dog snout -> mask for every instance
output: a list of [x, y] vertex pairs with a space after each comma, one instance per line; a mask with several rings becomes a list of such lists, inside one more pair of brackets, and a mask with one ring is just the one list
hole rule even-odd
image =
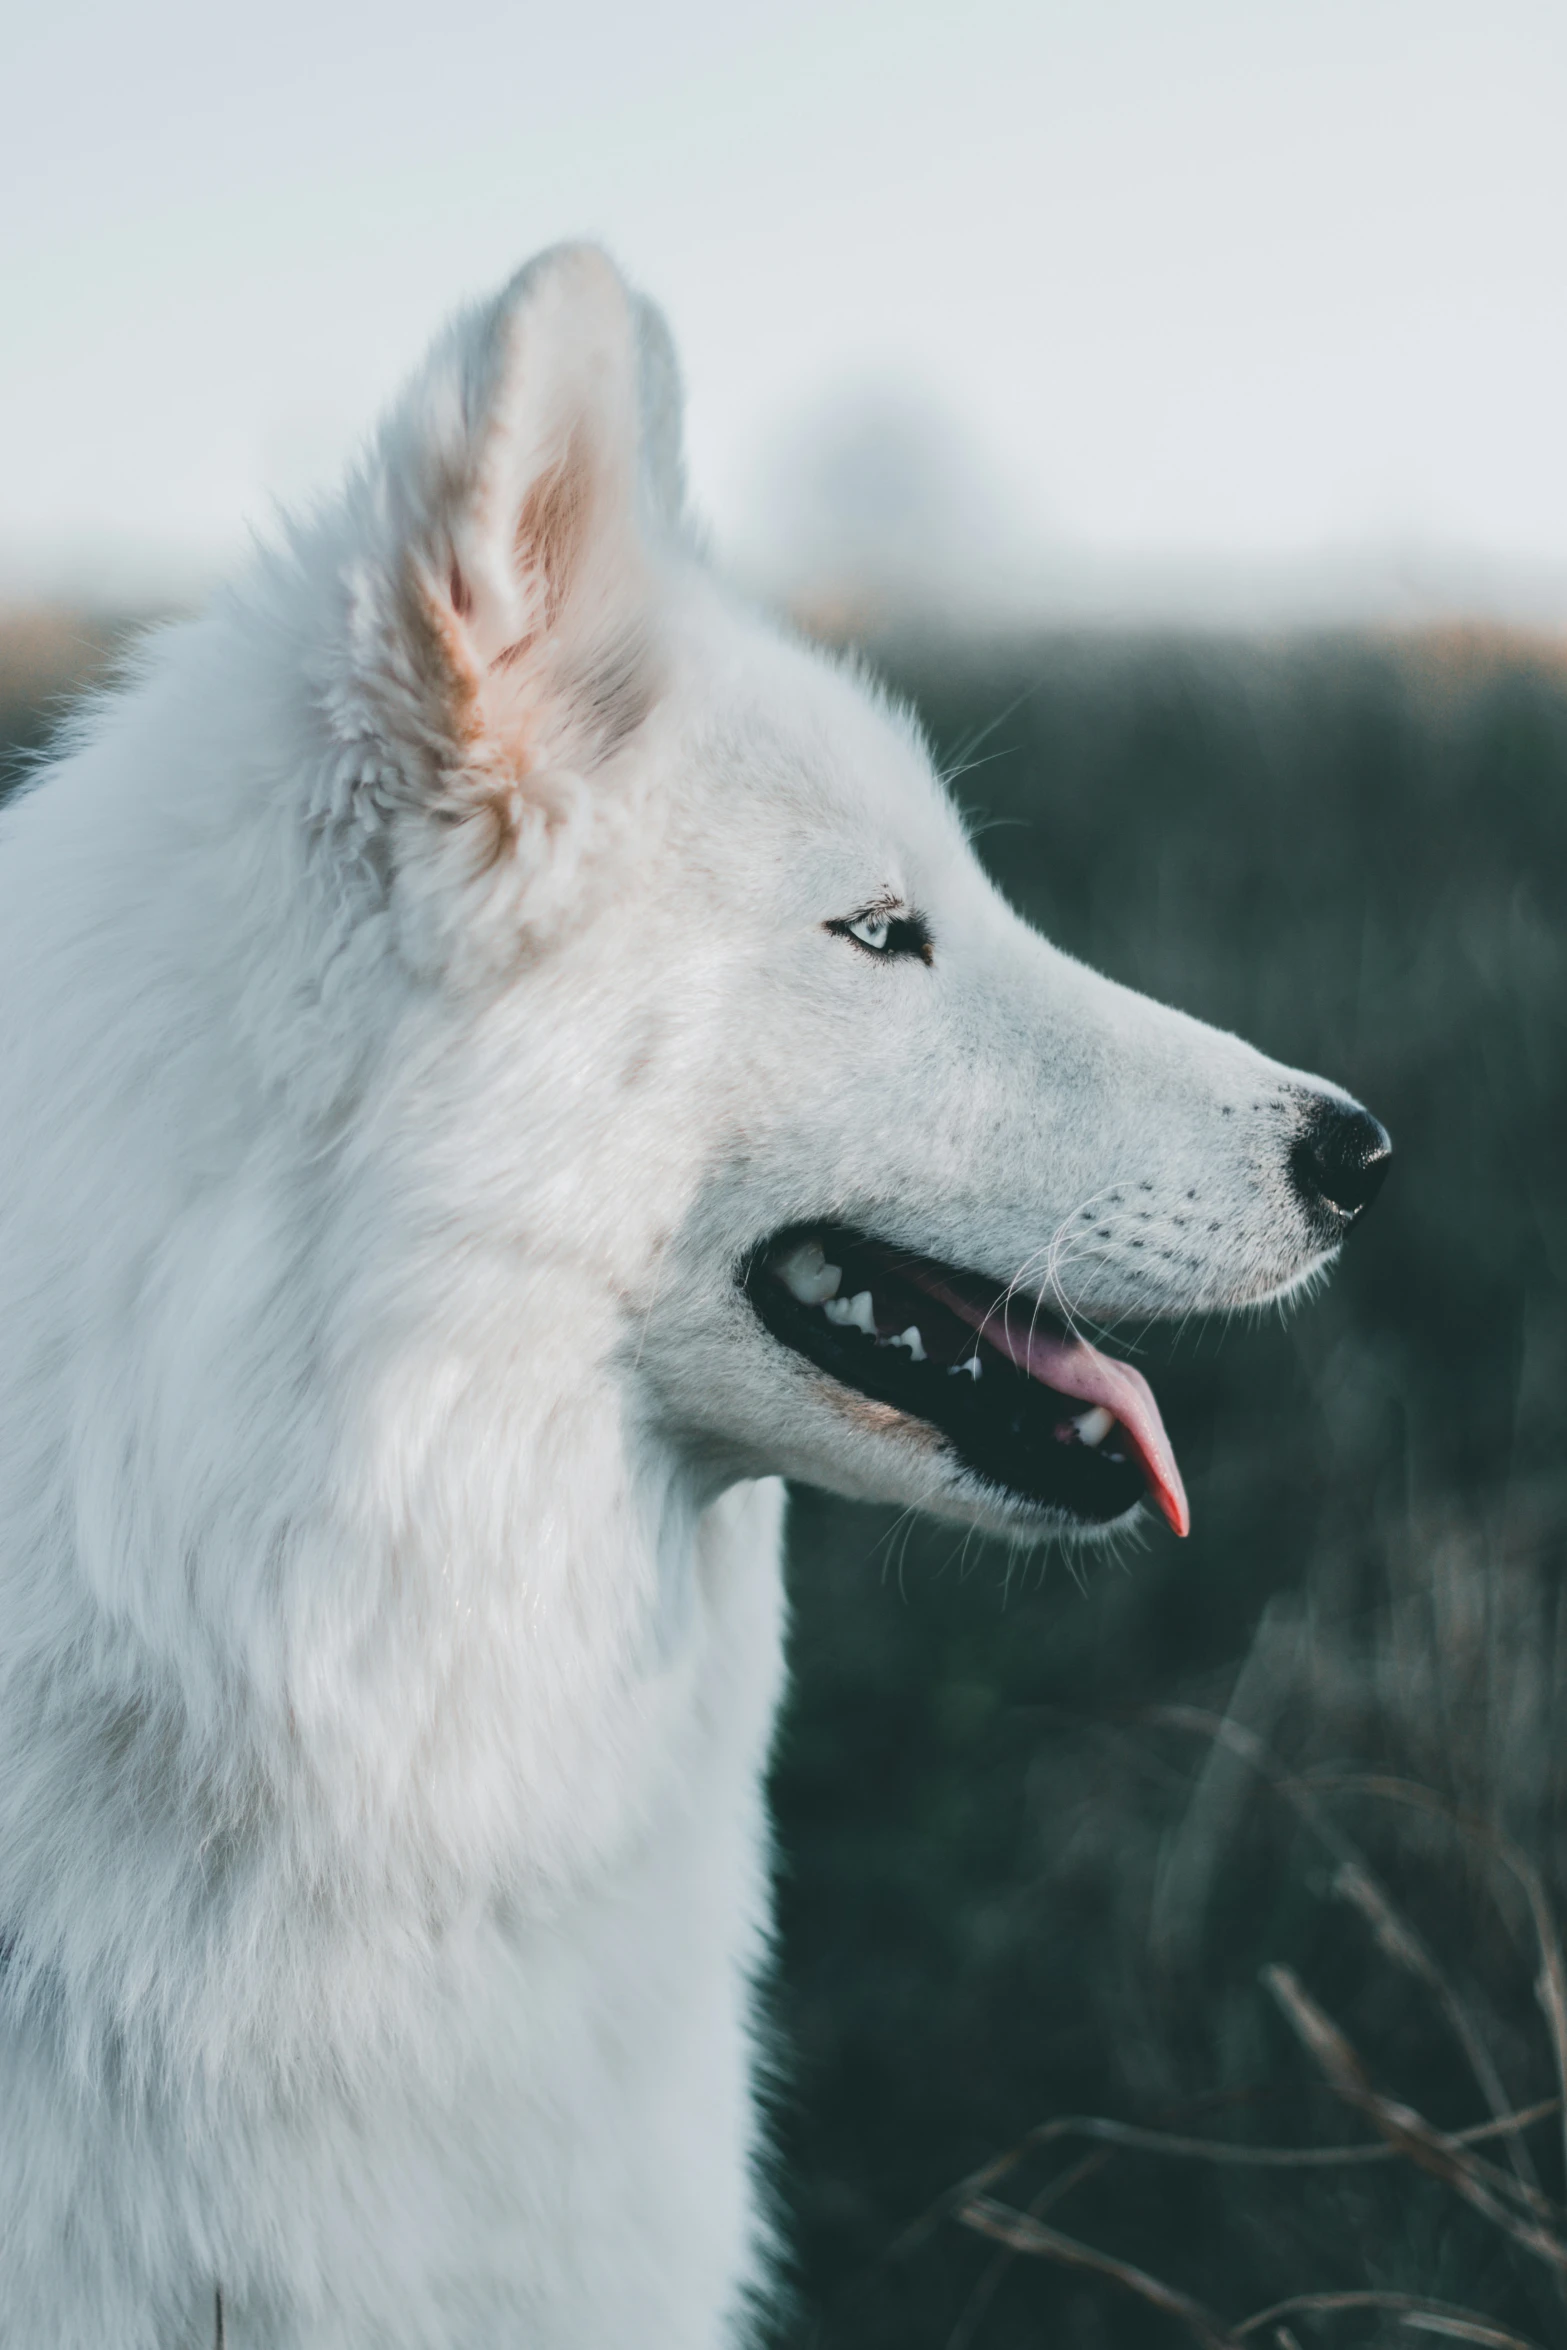
[[1352, 1223], [1373, 1203], [1383, 1184], [1393, 1155], [1390, 1137], [1378, 1119], [1357, 1103], [1322, 1096], [1312, 1104], [1290, 1152], [1291, 1176], [1306, 1209], [1319, 1216], [1326, 1209], [1342, 1227]]

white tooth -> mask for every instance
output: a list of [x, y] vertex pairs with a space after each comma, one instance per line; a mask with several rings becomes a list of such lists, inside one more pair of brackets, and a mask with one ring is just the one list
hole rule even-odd
[[827, 1262], [820, 1240], [811, 1239], [802, 1242], [775, 1267], [778, 1276], [797, 1299], [807, 1305], [821, 1304], [835, 1296], [842, 1278], [840, 1269]]
[[840, 1297], [830, 1298], [823, 1303], [823, 1310], [830, 1322], [841, 1327], [853, 1327], [870, 1336], [876, 1335], [872, 1294], [866, 1289], [847, 1300]]
[[975, 1353], [965, 1360], [949, 1367], [948, 1376], [968, 1373], [976, 1382], [982, 1375], [982, 1366], [979, 1356]]
[[1077, 1417], [1074, 1422], [1079, 1441], [1087, 1447], [1097, 1447], [1116, 1424], [1114, 1417], [1104, 1406], [1095, 1406]]
[[885, 1343], [895, 1346], [908, 1348], [913, 1362], [922, 1362], [927, 1359], [920, 1332], [917, 1327], [911, 1325], [902, 1333], [889, 1338]]

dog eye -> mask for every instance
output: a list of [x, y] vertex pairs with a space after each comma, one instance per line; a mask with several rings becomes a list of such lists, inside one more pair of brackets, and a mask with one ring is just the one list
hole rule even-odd
[[876, 906], [856, 916], [830, 922], [825, 925], [829, 932], [850, 939], [863, 951], [880, 959], [909, 956], [929, 964], [932, 959], [932, 946], [928, 926], [920, 915]]

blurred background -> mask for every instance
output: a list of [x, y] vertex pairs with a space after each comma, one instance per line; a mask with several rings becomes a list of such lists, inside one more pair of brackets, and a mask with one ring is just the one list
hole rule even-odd
[[1139, 0], [800, 5], [359, 6], [280, 0], [263, 16], [58, 1], [1, 33], [0, 779], [23, 774], [60, 715], [148, 621], [198, 600], [284, 505], [326, 488], [443, 313], [559, 235], [596, 233], [669, 309], [689, 378], [692, 481], [720, 562], [827, 642], [858, 645], [919, 710], [1005, 888], [1074, 953], [1351, 1087], [1393, 1128], [1400, 1163], [1329, 1293], [1291, 1318], [1146, 1342], [1192, 1491], [1196, 1531], [1073, 1569], [799, 1492], [792, 1520], [795, 1690], [778, 1745], [777, 2193], [793, 2255], [789, 2345], [1005, 2350], [1195, 2341], [1567, 2343], [1562, 2115], [1567, 1988], [1555, 1923], [1563, 1889], [1567, 1356], [1567, 288], [1567, 26], [1557, 5]]

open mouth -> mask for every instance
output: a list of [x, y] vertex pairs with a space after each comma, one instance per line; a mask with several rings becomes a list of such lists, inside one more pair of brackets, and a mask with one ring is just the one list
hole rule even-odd
[[1149, 1497], [1179, 1536], [1189, 1531], [1189, 1510], [1179, 1469], [1154, 1396], [1142, 1374], [1070, 1333], [1031, 1296], [998, 1290], [995, 1281], [898, 1250], [837, 1226], [791, 1228], [754, 1252], [742, 1272], [742, 1283], [766, 1329], [841, 1384], [937, 1429], [969, 1469], [1012, 1495], [1086, 1524], [1106, 1525]]

